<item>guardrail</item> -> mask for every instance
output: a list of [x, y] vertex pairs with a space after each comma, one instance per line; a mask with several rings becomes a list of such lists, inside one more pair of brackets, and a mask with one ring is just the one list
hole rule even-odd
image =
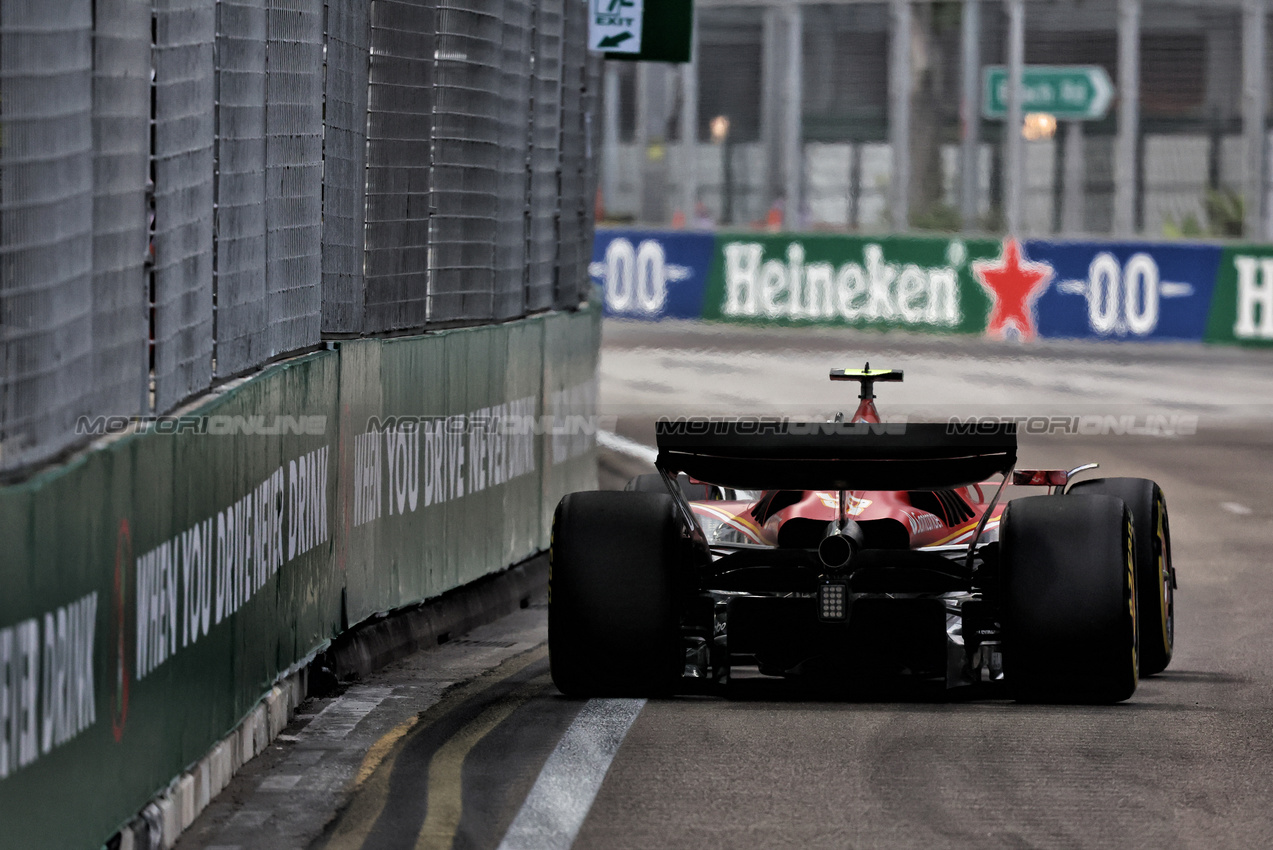
[[1067, 241], [915, 236], [668, 231], [598, 228], [589, 273], [603, 289], [605, 316], [645, 320], [675, 318], [758, 324], [818, 325], [913, 330], [1024, 339], [1165, 340], [1247, 345], [1273, 345], [1273, 245]]
[[4, 847], [98, 847], [173, 779], [200, 759], [276, 690], [273, 686], [349, 627], [382, 611], [429, 599], [547, 549], [550, 515], [561, 494], [596, 487], [594, 413], [600, 312], [595, 307], [497, 325], [388, 340], [355, 340], [277, 366], [189, 410], [158, 419], [82, 418], [80, 429], [119, 438], [0, 494], [0, 815]]

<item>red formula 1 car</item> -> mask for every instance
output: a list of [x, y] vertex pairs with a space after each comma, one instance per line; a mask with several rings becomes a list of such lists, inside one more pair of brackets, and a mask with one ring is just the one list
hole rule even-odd
[[[1132, 696], [1140, 676], [1163, 671], [1172, 657], [1174, 576], [1166, 505], [1162, 490], [1150, 480], [1125, 478], [1070, 481], [1095, 463], [1069, 470], [1016, 470], [1017, 438], [1013, 422], [970, 425], [881, 423], [874, 404], [874, 383], [902, 380], [901, 371], [863, 370], [832, 370], [831, 379], [861, 382], [860, 404], [853, 416], [819, 424], [760, 419], [659, 421], [657, 473], [634, 478], [625, 492], [585, 492], [566, 495], [555, 512], [550, 576], [549, 645], [553, 681], [565, 695], [654, 695], [727, 683], [732, 667], [748, 665], [778, 677], [818, 673], [850, 684], [908, 677], [1033, 701], [1116, 702]], [[1006, 483], [1047, 491], [1000, 504]]]

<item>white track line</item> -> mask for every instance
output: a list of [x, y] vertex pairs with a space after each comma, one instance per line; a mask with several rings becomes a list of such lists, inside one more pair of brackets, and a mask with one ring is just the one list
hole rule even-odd
[[654, 465], [659, 452], [655, 449], [614, 433], [598, 429], [596, 438], [599, 445], [605, 448], [640, 459]]
[[1250, 507], [1234, 502], [1222, 502], [1219, 506], [1223, 509], [1234, 514], [1243, 516], [1250, 515], [1254, 512]]
[[645, 704], [645, 699], [594, 699], [586, 703], [545, 763], [534, 785], [500, 845], [498, 850], [569, 850], [599, 790], [613, 759], [628, 731]]

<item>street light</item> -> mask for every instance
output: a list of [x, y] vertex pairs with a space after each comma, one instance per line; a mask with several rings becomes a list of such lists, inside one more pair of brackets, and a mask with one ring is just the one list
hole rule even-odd
[[1022, 132], [1023, 138], [1028, 141], [1035, 141], [1053, 138], [1057, 129], [1057, 120], [1055, 116], [1049, 113], [1037, 113], [1028, 113], [1024, 116]]
[[720, 144], [727, 138], [730, 124], [728, 117], [724, 115], [718, 115], [711, 120], [710, 125], [711, 138], [713, 143]]
[[724, 115], [719, 115], [711, 119], [709, 127], [712, 142], [721, 146], [722, 177], [721, 224], [731, 224], [733, 217], [731, 146], [729, 136], [730, 122], [728, 117]]

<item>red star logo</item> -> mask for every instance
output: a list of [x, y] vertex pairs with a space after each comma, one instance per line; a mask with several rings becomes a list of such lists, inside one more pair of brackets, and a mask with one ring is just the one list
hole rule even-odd
[[972, 264], [974, 273], [980, 284], [992, 298], [992, 307], [986, 327], [987, 335], [1004, 336], [1008, 325], [1013, 325], [1024, 339], [1035, 337], [1035, 303], [1053, 277], [1053, 269], [1049, 264], [1023, 261], [1019, 243], [1014, 239], [1006, 240], [999, 261], [977, 261]]

